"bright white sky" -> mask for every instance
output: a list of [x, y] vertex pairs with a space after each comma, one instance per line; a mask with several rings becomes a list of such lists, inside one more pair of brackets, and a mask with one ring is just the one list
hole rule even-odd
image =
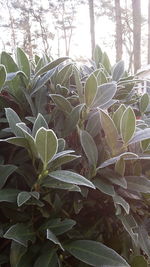
[[[91, 52], [90, 47], [90, 43], [89, 20], [89, 12], [87, 4], [83, 6], [83, 5], [78, 8], [77, 20], [77, 24], [76, 22], [77, 27], [74, 31], [74, 34], [72, 39], [71, 48], [71, 55], [74, 59], [75, 58], [82, 56], [82, 58], [86, 58], [90, 57]], [[115, 46], [114, 42], [115, 26], [113, 22], [107, 17], [101, 17], [98, 19], [96, 19], [96, 30], [95, 28], [96, 36], [96, 43], [99, 44], [102, 49], [106, 51], [113, 62], [114, 64], [115, 60]], [[143, 16], [147, 18], [147, 12], [148, 0], [141, 0], [141, 4], [142, 12]], [[142, 30], [142, 34], [145, 39], [144, 40], [144, 44], [146, 43], [147, 29], [146, 25], [144, 26]], [[6, 42], [8, 33], [2, 32], [0, 35], [0, 39]], [[142, 49], [143, 51], [143, 64], [145, 64], [146, 53], [144, 51], [144, 45]], [[48, 0], [43, 0], [42, 3], [45, 8], [49, 7], [47, 6]], [[61, 41], [62, 55], [63, 57], [63, 51], [65, 51], [63, 45], [63, 41]], [[52, 49], [52, 53], [58, 53], [54, 50], [57, 45], [54, 44]], [[124, 0], [120, 0], [122, 5], [126, 1]], [[127, 54], [126, 56], [124, 53], [124, 60], [126, 61]], [[0, 49], [2, 49], [2, 42], [0, 42]], [[129, 4], [131, 0], [126, 0]], [[5, 16], [7, 16], [6, 12], [6, 8], [5, 11]]]

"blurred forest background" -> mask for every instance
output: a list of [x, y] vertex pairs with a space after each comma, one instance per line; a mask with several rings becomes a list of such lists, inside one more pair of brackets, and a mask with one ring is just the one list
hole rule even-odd
[[129, 71], [134, 72], [138, 70], [144, 65], [150, 64], [150, 0], [73, 0], [2, 0], [0, 4], [1, 11], [0, 16], [1, 21], [0, 26], [0, 49], [9, 52], [13, 54], [17, 46], [24, 49], [31, 59], [35, 53], [41, 54], [42, 52], [47, 54], [54, 58], [65, 55], [73, 57], [76, 60], [82, 61], [86, 58], [92, 58], [94, 46], [97, 44], [106, 51], [113, 63], [123, 58], [126, 63], [126, 67]]

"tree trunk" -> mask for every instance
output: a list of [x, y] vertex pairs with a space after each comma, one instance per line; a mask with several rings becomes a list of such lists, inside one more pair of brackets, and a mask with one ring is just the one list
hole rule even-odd
[[12, 14], [10, 4], [9, 6], [9, 1], [7, 0], [6, 4], [8, 9], [10, 22], [11, 34], [12, 46], [11, 44], [12, 52], [16, 49], [16, 37], [14, 23], [14, 19]]
[[94, 55], [95, 43], [95, 26], [94, 11], [94, 1], [92, 0], [88, 0], [89, 4], [89, 8], [90, 22], [90, 29], [91, 41], [91, 45], [92, 59]]
[[134, 71], [136, 74], [137, 70], [141, 67], [141, 1], [139, 0], [132, 0], [133, 19], [133, 46], [134, 64]]
[[115, 10], [116, 26], [116, 38], [115, 42], [116, 48], [116, 62], [122, 59], [122, 52], [123, 54], [122, 47], [123, 42], [122, 35], [122, 28], [121, 13], [120, 0], [115, 0]]
[[150, 64], [150, 0], [148, 2], [148, 64]]

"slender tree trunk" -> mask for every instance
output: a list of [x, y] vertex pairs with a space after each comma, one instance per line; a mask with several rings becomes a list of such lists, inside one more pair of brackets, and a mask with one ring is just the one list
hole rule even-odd
[[115, 9], [116, 25], [116, 38], [115, 42], [116, 48], [116, 61], [118, 61], [122, 59], [122, 55], [123, 51], [122, 47], [123, 43], [122, 32], [122, 28], [121, 13], [120, 0], [115, 0]]
[[139, 0], [132, 0], [133, 18], [133, 46], [134, 64], [134, 71], [136, 74], [136, 72], [141, 66], [141, 1]]
[[9, 6], [9, 1], [7, 0], [6, 4], [8, 9], [10, 22], [11, 33], [12, 45], [12, 50], [13, 52], [16, 48], [16, 37], [14, 23], [14, 19], [12, 14], [10, 4]]
[[150, 0], [148, 2], [148, 64], [150, 64]]
[[94, 1], [92, 0], [88, 0], [89, 6], [90, 23], [90, 29], [91, 41], [91, 45], [92, 59], [94, 55], [95, 43], [95, 25], [94, 10]]

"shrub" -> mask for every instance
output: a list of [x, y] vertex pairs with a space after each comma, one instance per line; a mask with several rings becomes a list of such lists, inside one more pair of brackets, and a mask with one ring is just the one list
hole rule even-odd
[[[5, 52], [1, 52], [0, 79], [0, 101], [1, 111], [0, 116], [1, 160], [0, 199], [1, 223], [0, 264], [4, 266], [21, 267], [40, 266], [62, 266], [67, 267], [80, 266], [116, 266], [120, 267], [133, 266], [148, 266], [147, 262], [150, 256], [149, 225], [150, 182], [149, 164], [150, 134], [148, 113], [149, 98], [147, 94], [140, 97], [134, 86], [138, 80], [124, 71], [124, 65], [122, 60], [112, 67], [106, 54], [97, 46], [95, 50], [95, 61], [91, 63], [91, 67], [85, 66], [79, 67], [70, 59], [65, 57], [52, 61], [45, 55], [41, 58], [35, 56], [35, 61], [30, 62], [24, 52], [19, 47], [16, 51], [16, 63], [11, 56]], [[137, 114], [141, 116], [140, 120], [136, 118]]]

